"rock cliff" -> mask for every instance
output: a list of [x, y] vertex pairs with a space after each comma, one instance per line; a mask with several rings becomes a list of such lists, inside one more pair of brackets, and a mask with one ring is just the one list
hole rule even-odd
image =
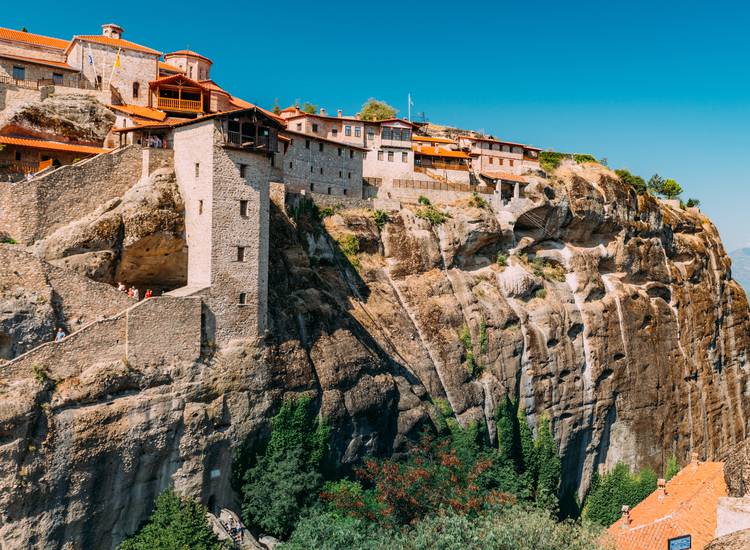
[[[24, 375], [0, 379], [0, 539], [7, 548], [108, 548], [139, 526], [157, 493], [171, 484], [213, 506], [237, 506], [230, 488], [232, 452], [242, 441], [251, 443], [267, 435], [270, 419], [284, 394], [306, 392], [315, 396], [333, 431], [331, 458], [346, 467], [365, 454], [398, 452], [434, 417], [437, 399], [446, 400], [461, 422], [485, 421], [494, 437], [494, 409], [505, 394], [520, 401], [534, 427], [543, 413], [550, 417], [563, 460], [565, 492], [585, 490], [596, 467], [620, 461], [658, 467], [674, 452], [683, 462], [692, 449], [709, 459], [746, 436], [748, 305], [743, 291], [730, 276], [730, 263], [714, 226], [698, 212], [672, 209], [647, 196], [639, 196], [602, 166], [565, 164], [550, 181], [533, 184], [520, 206], [497, 212], [475, 198], [432, 207], [445, 221], [432, 226], [428, 207], [408, 204], [376, 223], [371, 210], [341, 208], [320, 223], [307, 203], [272, 207], [270, 270], [270, 330], [265, 340], [205, 351], [199, 362], [147, 365], [89, 360], [72, 377], [63, 365], [47, 365], [44, 376]], [[90, 213], [81, 227], [89, 228], [101, 213]]]

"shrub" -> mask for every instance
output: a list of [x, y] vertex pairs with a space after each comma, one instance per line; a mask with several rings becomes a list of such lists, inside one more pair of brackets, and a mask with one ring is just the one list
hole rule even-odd
[[506, 267], [507, 265], [507, 259], [508, 259], [507, 255], [501, 252], [498, 252], [497, 255], [496, 262], [499, 267]]
[[632, 186], [638, 194], [645, 194], [648, 188], [645, 180], [639, 176], [634, 175], [630, 173], [627, 169], [616, 169], [615, 172], [621, 180], [624, 183]]
[[374, 98], [369, 98], [367, 102], [363, 105], [359, 114], [361, 119], [375, 121], [393, 118], [398, 112], [395, 108], [383, 101], [378, 100]]
[[39, 364], [34, 364], [32, 367], [34, 378], [41, 384], [45, 384], [50, 381], [48, 368]]
[[359, 550], [379, 550], [384, 548], [383, 543], [386, 536], [375, 523], [356, 517], [325, 509], [321, 506], [311, 510], [301, 518], [288, 541], [276, 548], [280, 550], [338, 550], [342, 549]]
[[328, 439], [328, 426], [316, 418], [311, 398], [305, 397], [285, 401], [273, 420], [271, 437], [262, 453], [256, 455], [254, 465], [242, 471], [247, 463], [247, 457], [235, 456], [235, 467], [240, 469], [243, 520], [249, 525], [253, 525], [276, 536], [288, 535], [302, 512], [314, 504], [317, 492], [323, 480], [320, 473], [322, 460], [327, 451]]
[[542, 151], [539, 155], [539, 159], [540, 165], [542, 169], [548, 172], [554, 171], [559, 166], [566, 155], [562, 153], [553, 152], [549, 151]]
[[592, 155], [588, 154], [574, 154], [573, 157], [574, 161], [578, 164], [581, 164], [591, 162], [597, 162], [596, 158]]
[[334, 215], [335, 211], [334, 207], [325, 207], [319, 210], [319, 217], [322, 219]]
[[373, 214], [373, 218], [379, 230], [382, 230], [386, 223], [390, 222], [390, 217], [388, 213], [382, 210], [375, 210]]
[[535, 291], [534, 296], [536, 298], [540, 299], [544, 299], [546, 298], [547, 292], [545, 288], [540, 288]]
[[450, 218], [450, 215], [439, 210], [432, 205], [428, 205], [417, 209], [414, 216], [427, 221], [433, 226], [441, 225], [448, 219]]
[[544, 259], [540, 257], [535, 257], [531, 263], [533, 274], [538, 277], [544, 277]]
[[300, 109], [304, 112], [310, 114], [314, 114], [318, 111], [318, 106], [309, 102], [305, 102]]
[[549, 417], [545, 413], [541, 418], [538, 429], [538, 436], [535, 442], [535, 452], [538, 469], [538, 477], [536, 493], [536, 502], [549, 510], [557, 510], [559, 503], [558, 499], [561, 477], [561, 464], [557, 447], [552, 435]]
[[337, 241], [340, 249], [351, 265], [355, 267], [359, 267], [359, 261], [357, 254], [359, 253], [360, 247], [359, 241], [356, 235], [348, 233], [341, 236]]
[[668, 460], [665, 468], [665, 472], [664, 477], [667, 482], [674, 477], [681, 469], [677, 460], [676, 456], [672, 455]]
[[468, 205], [469, 207], [478, 208], [489, 208], [489, 203], [481, 197], [476, 192], [472, 192], [472, 196], [469, 200]]
[[427, 206], [431, 205], [431, 201], [426, 197], [421, 195], [418, 198], [418, 204]]
[[621, 462], [616, 464], [612, 471], [601, 476], [595, 472], [591, 487], [584, 503], [583, 517], [606, 527], [610, 526], [621, 517], [621, 509], [623, 505], [635, 506], [657, 488], [657, 476], [653, 470], [645, 469], [636, 474], [631, 474], [629, 467]]
[[661, 195], [669, 199], [673, 199], [679, 196], [683, 191], [682, 187], [673, 179], [668, 179], [664, 181], [664, 182], [659, 192]]
[[487, 353], [489, 345], [489, 340], [487, 330], [487, 326], [484, 317], [480, 320], [479, 329], [479, 345], [481, 353]]
[[17, 241], [14, 239], [10, 237], [5, 237], [1, 239], [0, 238], [0, 243], [3, 244], [10, 244], [12, 245], [17, 244]]
[[470, 375], [474, 376], [479, 374], [480, 369], [476, 362], [473, 349], [473, 343], [469, 327], [465, 324], [459, 333], [459, 338], [465, 350], [465, 357], [466, 357], [464, 365]]
[[697, 199], [691, 198], [689, 198], [686, 204], [688, 208], [693, 207], [699, 207], [701, 203], [701, 201]]
[[181, 550], [189, 548], [193, 550], [220, 550], [226, 548], [218, 539], [211, 529], [206, 517], [206, 509], [198, 503], [190, 499], [180, 499], [172, 490], [167, 490], [157, 497], [153, 511], [147, 524], [140, 529], [138, 533], [124, 540], [120, 546], [120, 550]]

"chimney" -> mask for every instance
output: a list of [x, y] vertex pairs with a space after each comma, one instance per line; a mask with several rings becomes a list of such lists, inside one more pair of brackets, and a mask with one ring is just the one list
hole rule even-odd
[[116, 24], [103, 24], [102, 27], [102, 32], [103, 36], [104, 36], [116, 39], [121, 39], [124, 32], [124, 29], [120, 26]]
[[326, 109], [321, 107], [320, 110], [320, 115], [322, 116], [326, 116]]
[[630, 511], [630, 507], [627, 505], [623, 505], [621, 510], [622, 510], [623, 525], [623, 529], [629, 527], [631, 523]]
[[342, 109], [338, 109], [337, 112], [337, 117], [342, 119], [343, 113]]
[[691, 460], [690, 465], [693, 470], [697, 469], [700, 463], [699, 460], [699, 456], [697, 452], [691, 452]]
[[659, 500], [662, 500], [667, 495], [666, 486], [666, 480], [662, 478], [659, 478], [657, 482], [657, 486], [658, 496]]

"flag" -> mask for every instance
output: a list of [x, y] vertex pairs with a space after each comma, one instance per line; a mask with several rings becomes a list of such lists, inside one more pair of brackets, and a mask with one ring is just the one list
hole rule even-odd
[[120, 51], [121, 51], [118, 47], [118, 50], [114, 64], [114, 68], [120, 68], [121, 66], [120, 55]]

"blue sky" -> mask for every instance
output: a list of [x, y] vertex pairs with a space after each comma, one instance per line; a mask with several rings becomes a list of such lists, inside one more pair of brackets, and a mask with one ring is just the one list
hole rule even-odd
[[[213, 79], [238, 96], [270, 108], [276, 98], [283, 107], [298, 99], [353, 114], [369, 96], [386, 100], [406, 114], [406, 93], [412, 93], [416, 112], [424, 112], [430, 121], [484, 130], [498, 136], [561, 151], [584, 152], [607, 158], [611, 167], [626, 167], [647, 178], [654, 172], [677, 179], [718, 226], [728, 250], [750, 243], [749, 182], [750, 138], [750, 44], [748, 40], [750, 6], [738, 1], [632, 1], [445, 2], [441, 0], [360, 2], [193, 2], [151, 3], [87, 2], [91, 7], [74, 13], [67, 3], [38, 0], [32, 5], [16, 2], [5, 5], [0, 25], [63, 38], [100, 32], [100, 24], [112, 21], [125, 27], [125, 38], [165, 51], [189, 47], [214, 60]], [[173, 16], [158, 6], [174, 6]]]

